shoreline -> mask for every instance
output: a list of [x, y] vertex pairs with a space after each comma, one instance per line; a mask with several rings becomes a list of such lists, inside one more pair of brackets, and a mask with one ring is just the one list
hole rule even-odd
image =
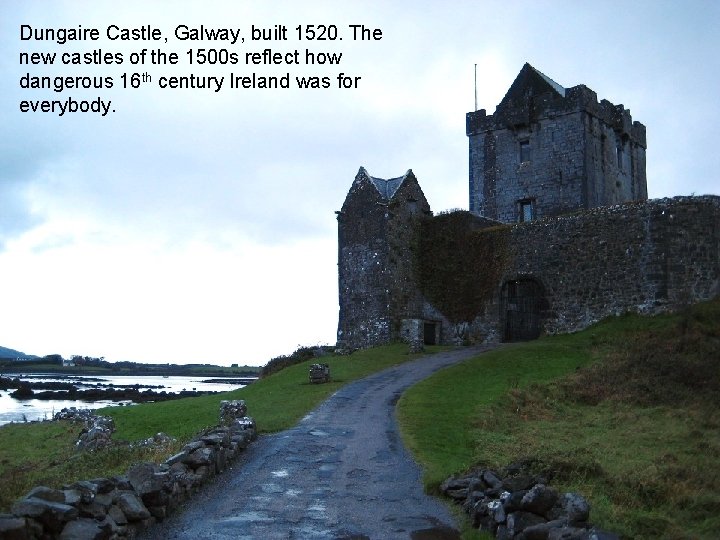
[[220, 377], [228, 379], [256, 379], [259, 375], [260, 368], [255, 372], [245, 370], [236, 372], [228, 371], [234, 368], [224, 368], [220, 367], [204, 369], [200, 368], [176, 369], [171, 368], [129, 369], [91, 369], [72, 367], [39, 366], [36, 370], [31, 366], [5, 366], [0, 366], [0, 376], [37, 376], [47, 374], [59, 378], [64, 378], [74, 376], [92, 377], [111, 376], [158, 377], [168, 377], [172, 376], [183, 377]]

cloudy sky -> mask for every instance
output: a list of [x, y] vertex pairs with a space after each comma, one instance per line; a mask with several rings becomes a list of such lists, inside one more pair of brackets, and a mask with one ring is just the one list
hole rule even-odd
[[[396, 1], [198, 1], [153, 2], [1, 0], [0, 11], [0, 345], [30, 353], [103, 356], [110, 361], [233, 363], [259, 365], [300, 345], [334, 343], [337, 322], [336, 215], [360, 165], [377, 177], [396, 177], [412, 167], [435, 211], [467, 207], [467, 148], [464, 114], [474, 108], [473, 69], [478, 64], [478, 106], [492, 112], [526, 60], [565, 87], [583, 83], [614, 104], [623, 103], [648, 129], [648, 189], [651, 198], [720, 192], [718, 143], [720, 72], [720, 3], [713, 1]], [[253, 74], [330, 77], [330, 89], [229, 89], [228, 77]], [[306, 51], [343, 53], [340, 65], [247, 66], [243, 55], [268, 48], [276, 52]], [[123, 65], [19, 65], [20, 52], [93, 52], [123, 53]], [[21, 78], [31, 76], [112, 76], [113, 89], [22, 89]], [[113, 111], [104, 117], [94, 113], [20, 112], [20, 101], [111, 100]], [[100, 40], [65, 42], [19, 39], [23, 23], [35, 29], [98, 28]], [[173, 34], [177, 26], [239, 29], [246, 43], [181, 41]], [[162, 76], [225, 76], [222, 90], [159, 88]], [[188, 65], [188, 49], [224, 48], [241, 56], [237, 65]], [[104, 31], [112, 24], [122, 28], [158, 27], [168, 42], [108, 40]], [[145, 48], [179, 53], [178, 65], [130, 65], [129, 55]], [[296, 25], [336, 25], [341, 41], [297, 41]], [[278, 24], [288, 27], [287, 41], [250, 41], [252, 25], [268, 29]], [[382, 40], [353, 41], [350, 24], [382, 29]], [[122, 89], [122, 73], [148, 73], [152, 80], [136, 89]], [[357, 89], [337, 89], [338, 73], [360, 77]]]

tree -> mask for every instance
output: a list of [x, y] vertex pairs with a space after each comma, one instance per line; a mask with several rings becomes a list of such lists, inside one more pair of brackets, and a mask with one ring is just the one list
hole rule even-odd
[[57, 364], [62, 366], [63, 362], [63, 357], [59, 354], [51, 354], [43, 357], [43, 361], [44, 360], [51, 363]]

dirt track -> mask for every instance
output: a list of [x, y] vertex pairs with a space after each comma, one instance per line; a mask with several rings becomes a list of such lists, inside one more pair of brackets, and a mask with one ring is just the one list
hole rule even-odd
[[477, 354], [485, 349], [465, 348], [425, 357], [384, 371], [346, 386], [331, 397], [293, 428], [283, 432], [259, 438], [227, 472], [189, 503], [185, 511], [175, 515], [150, 531], [148, 538], [197, 539], [408, 539], [458, 539], [453, 517], [443, 503], [423, 493], [419, 469], [401, 443], [395, 416], [395, 404], [404, 390], [438, 370]]

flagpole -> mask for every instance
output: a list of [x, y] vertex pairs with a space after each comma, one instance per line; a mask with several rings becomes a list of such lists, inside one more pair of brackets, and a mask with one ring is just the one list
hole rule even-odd
[[474, 93], [475, 97], [475, 109], [473, 110], [477, 111], [478, 110], [477, 97], [477, 64], [475, 64], [474, 67], [474, 81], [475, 89]]

